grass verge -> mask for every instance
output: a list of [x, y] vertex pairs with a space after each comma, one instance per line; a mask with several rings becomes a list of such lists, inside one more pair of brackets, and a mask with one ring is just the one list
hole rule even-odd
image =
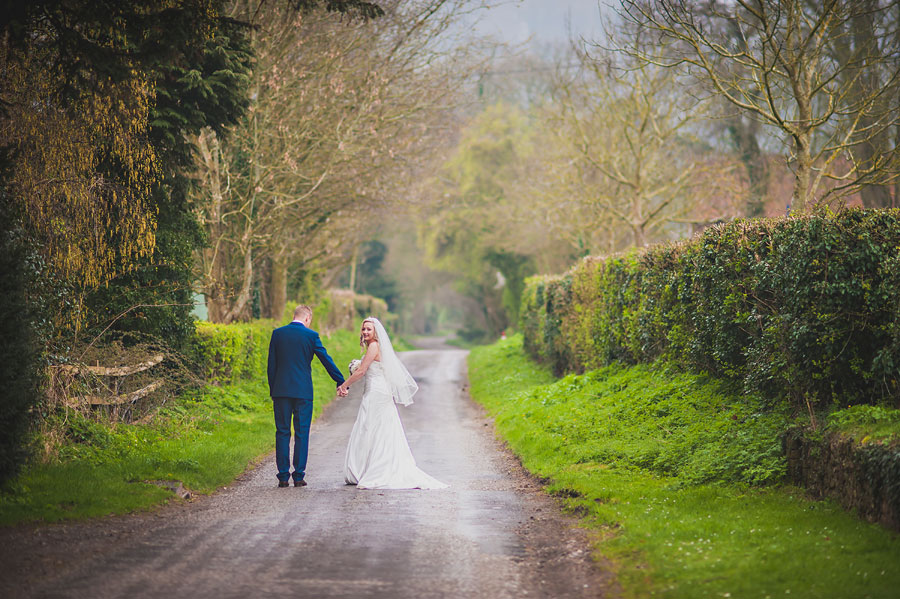
[[798, 488], [777, 484], [784, 470], [777, 435], [789, 422], [783, 409], [757, 401], [731, 401], [734, 392], [726, 385], [704, 377], [671, 372], [662, 365], [611, 368], [558, 380], [525, 357], [520, 336], [471, 351], [469, 362], [471, 395], [494, 415], [498, 431], [531, 472], [548, 480], [548, 491], [563, 497], [568, 507], [582, 515], [586, 525], [601, 532], [596, 549], [618, 565], [620, 580], [628, 597], [710, 598], [714, 597], [893, 598], [900, 586], [900, 538], [881, 528], [858, 519], [830, 501], [809, 501]]
[[826, 424], [827, 429], [858, 439], [863, 443], [872, 442], [878, 442], [886, 444], [900, 444], [900, 410], [889, 408], [883, 406], [857, 405], [834, 411], [828, 417]]
[[[194, 493], [208, 493], [231, 482], [253, 462], [274, 449], [274, 424], [265, 371], [232, 386], [208, 386], [179, 398], [160, 410], [145, 424], [114, 424], [72, 415], [67, 425], [72, 437], [55, 464], [31, 464], [0, 498], [0, 526], [36, 521], [48, 522], [125, 513], [148, 508], [172, 500], [172, 493], [148, 481], [179, 481]], [[322, 340], [340, 369], [346, 373], [347, 362], [359, 356], [358, 336], [352, 332], [338, 331]], [[334, 396], [334, 384], [323, 368], [313, 365], [313, 376], [316, 396], [313, 419]]]

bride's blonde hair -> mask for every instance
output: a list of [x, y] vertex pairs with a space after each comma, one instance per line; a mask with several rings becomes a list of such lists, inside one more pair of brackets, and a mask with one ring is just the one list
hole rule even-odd
[[[367, 317], [362, 321], [361, 326], [367, 322], [371, 322], [375, 330], [374, 321], [374, 317]], [[363, 337], [362, 332], [360, 334], [360, 347], [366, 347]], [[373, 330], [374, 339], [378, 341], [377, 335], [377, 331]]]

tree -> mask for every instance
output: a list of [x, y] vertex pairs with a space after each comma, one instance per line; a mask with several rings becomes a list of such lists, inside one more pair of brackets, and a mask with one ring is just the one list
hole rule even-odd
[[[192, 147], [184, 136], [206, 126], [222, 132], [240, 116], [246, 104], [247, 25], [223, 16], [221, 0], [45, 1], [38, 2], [4, 2], [0, 15], [0, 220], [0, 245], [9, 267], [0, 269], [0, 314], [13, 315], [19, 333], [6, 336], [8, 351], [20, 361], [3, 370], [1, 383], [8, 391], [0, 417], [4, 443], [0, 449], [0, 477], [11, 476], [20, 464], [22, 423], [31, 419], [28, 410], [42, 401], [38, 382], [46, 376], [45, 364], [79, 359], [75, 346], [108, 329], [154, 334], [163, 344], [177, 345], [191, 330], [190, 312], [191, 254], [202, 238], [185, 194], [193, 166]], [[380, 13], [378, 6], [361, 0], [292, 0], [296, 7], [324, 4], [354, 17]]]
[[3, 259], [12, 263], [0, 270], [3, 292], [0, 309], [17, 327], [17, 333], [6, 335], [8, 352], [16, 357], [2, 373], [1, 383], [8, 391], [0, 419], [4, 441], [1, 458], [3, 479], [13, 475], [22, 464], [23, 431], [44, 399], [41, 393], [47, 364], [73, 359], [72, 348], [86, 327], [105, 317], [88, 305], [87, 296], [153, 255], [157, 242], [159, 213], [151, 197], [158, 185], [160, 170], [159, 152], [150, 135], [155, 96], [153, 74], [148, 65], [164, 60], [187, 39], [204, 39], [200, 32], [215, 20], [210, 17], [209, 2], [47, 2], [3, 4], [0, 41], [0, 136], [2, 163], [0, 171]]
[[[142, 0], [138, 2], [63, 2], [52, 0], [36, 3], [4, 3], [2, 60], [4, 116], [0, 141], [14, 152], [14, 167], [9, 172], [13, 194], [23, 202], [27, 227], [58, 279], [71, 283], [78, 307], [90, 293], [101, 316], [123, 307], [121, 299], [148, 304], [181, 304], [176, 320], [189, 325], [190, 255], [202, 237], [187, 203], [188, 173], [192, 166], [192, 144], [184, 137], [206, 128], [221, 133], [240, 116], [247, 104], [246, 92], [250, 58], [245, 36], [252, 23], [223, 16], [221, 0]], [[383, 13], [376, 4], [362, 0], [294, 0], [275, 3], [284, 19], [319, 6], [354, 17], [369, 18]], [[65, 315], [74, 315], [76, 327], [81, 326], [85, 310], [65, 310]], [[131, 317], [119, 322], [121, 328], [145, 326]], [[166, 288], [164, 293], [142, 293]], [[112, 281], [117, 290], [106, 289]]]
[[232, 131], [227, 142], [207, 130], [199, 136], [202, 188], [195, 201], [209, 238], [211, 246], [199, 256], [199, 274], [212, 321], [227, 322], [249, 318], [253, 288], [260, 288], [266, 316], [281, 318], [292, 271], [324, 272], [349, 261], [347, 249], [370, 238], [358, 232], [373, 228], [376, 214], [397, 209], [403, 197], [397, 190], [428, 157], [431, 148], [442, 143], [439, 117], [453, 101], [450, 83], [455, 72], [453, 59], [434, 42], [465, 9], [465, 2], [441, 0], [388, 3], [377, 24], [360, 21], [346, 24], [320, 11], [306, 13], [291, 23], [270, 6], [255, 10], [256, 3], [234, 4], [236, 18], [248, 11], [257, 16], [260, 33], [253, 40], [257, 62], [251, 87], [252, 104], [246, 118]]
[[384, 270], [384, 264], [388, 251], [388, 246], [377, 238], [359, 245], [354, 253], [354, 260], [337, 281], [339, 285], [355, 292], [369, 295], [383, 299], [388, 305], [389, 310], [396, 311], [398, 295], [397, 282], [393, 277]]
[[731, 165], [714, 160], [697, 137], [697, 122], [707, 114], [705, 104], [683, 91], [683, 83], [674, 71], [643, 62], [623, 60], [615, 54], [597, 50], [592, 54], [576, 47], [576, 54], [583, 68], [570, 77], [560, 79], [553, 103], [547, 110], [561, 143], [569, 146], [567, 163], [573, 165], [570, 182], [574, 197], [584, 205], [579, 211], [584, 226], [608, 230], [608, 238], [617, 244], [615, 231], [624, 228], [630, 233], [629, 245], [638, 246], [670, 236], [673, 224], [690, 220], [695, 206], [709, 197], [722, 194], [721, 185], [730, 181], [725, 175]]
[[40, 263], [27, 240], [14, 202], [9, 198], [6, 186], [0, 183], [0, 326], [4, 341], [0, 349], [0, 382], [4, 390], [0, 405], [0, 488], [19, 471], [27, 455], [25, 448], [30, 417], [29, 410], [35, 404], [40, 392], [42, 362], [40, 358], [40, 328], [33, 300], [29, 302], [29, 292]]
[[895, 3], [872, 0], [863, 2], [784, 0], [709, 2], [700, 7], [684, 0], [623, 0], [621, 15], [638, 28], [669, 43], [650, 48], [624, 47], [624, 51], [644, 61], [665, 67], [683, 66], [719, 96], [785, 136], [789, 143], [789, 161], [796, 175], [791, 207], [798, 212], [869, 186], [891, 184], [898, 176], [898, 146], [889, 140], [891, 130], [896, 133], [900, 120], [896, 102], [900, 70], [895, 48], [898, 20]]
[[239, 24], [220, 17], [217, 0], [147, 1], [140, 2], [40, 2], [17, 10], [7, 24], [3, 50], [3, 100], [7, 108], [2, 128], [3, 144], [11, 149], [10, 188], [29, 238], [42, 255], [49, 270], [47, 278], [65, 289], [63, 304], [51, 310], [58, 353], [111, 325], [120, 330], [144, 331], [176, 345], [190, 333], [190, 265], [184, 262], [201, 238], [185, 199], [186, 175], [193, 159], [184, 134], [205, 125], [224, 126], [238, 117], [245, 103], [241, 81], [248, 59]]
[[149, 197], [156, 214], [156, 240], [153, 255], [136, 261], [128, 271], [93, 291], [86, 301], [100, 317], [96, 326], [107, 327], [109, 318], [125, 313], [110, 329], [134, 339], [149, 337], [180, 349], [193, 333], [193, 253], [204, 244], [204, 234], [194, 214], [190, 199], [196, 183], [189, 176], [194, 167], [196, 149], [189, 139], [206, 128], [222, 134], [242, 116], [248, 103], [247, 92], [251, 60], [247, 26], [222, 18], [205, 38], [183, 45], [181, 55], [150, 65], [154, 80], [155, 98], [150, 117], [149, 139], [155, 148], [160, 176]]
[[[160, 182], [152, 197], [158, 214], [156, 244], [153, 257], [139, 261], [127, 274], [96, 290], [89, 299], [109, 315], [128, 313], [113, 327], [128, 336], [149, 335], [179, 347], [193, 334], [194, 255], [204, 244], [206, 235], [196, 216], [192, 199], [202, 183], [193, 179], [198, 152], [194, 142], [202, 131], [227, 141], [228, 134], [244, 115], [250, 103], [251, 66], [261, 61], [252, 54], [251, 39], [258, 25], [247, 14], [237, 15], [230, 12], [229, 3], [217, 1], [211, 21], [201, 36], [194, 36], [175, 46], [181, 50], [177, 55], [170, 54], [149, 65], [154, 75], [156, 98], [151, 116], [150, 137], [157, 151], [161, 174]], [[299, 15], [318, 8], [354, 19], [368, 19], [384, 13], [376, 4], [360, 0], [283, 0], [267, 3], [288, 27]], [[128, 310], [134, 306], [143, 306], [138, 310]]]

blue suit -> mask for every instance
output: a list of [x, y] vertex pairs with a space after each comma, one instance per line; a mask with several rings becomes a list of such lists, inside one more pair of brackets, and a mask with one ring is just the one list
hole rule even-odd
[[313, 388], [311, 374], [311, 364], [313, 356], [317, 357], [333, 380], [339, 385], [344, 382], [344, 378], [323, 346], [318, 333], [299, 322], [292, 322], [287, 325], [273, 330], [269, 346], [267, 374], [273, 404], [276, 428], [276, 461], [279, 481], [288, 481], [291, 476], [290, 443], [291, 423], [293, 419], [295, 439], [293, 462], [294, 469], [293, 476], [294, 482], [304, 479], [308, 453], [309, 433], [313, 403]]

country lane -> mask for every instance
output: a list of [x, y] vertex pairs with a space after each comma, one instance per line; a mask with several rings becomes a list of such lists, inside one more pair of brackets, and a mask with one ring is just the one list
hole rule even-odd
[[[190, 503], [163, 508], [155, 513], [35, 529], [44, 541], [23, 540], [18, 562], [26, 563], [28, 550], [36, 554], [28, 563], [42, 571], [10, 591], [16, 597], [316, 597], [440, 598], [607, 597], [619, 594], [613, 577], [604, 562], [592, 559], [587, 534], [546, 495], [494, 437], [492, 423], [467, 395], [466, 351], [455, 349], [424, 349], [401, 354], [420, 387], [414, 405], [399, 410], [414, 455], [421, 469], [450, 485], [448, 490], [361, 491], [344, 483], [342, 469], [346, 444], [360, 402], [362, 383], [355, 385], [349, 397], [335, 400], [312, 426], [306, 488], [277, 488], [273, 454], [232, 486]], [[53, 543], [68, 543], [67, 558], [51, 557]]]

